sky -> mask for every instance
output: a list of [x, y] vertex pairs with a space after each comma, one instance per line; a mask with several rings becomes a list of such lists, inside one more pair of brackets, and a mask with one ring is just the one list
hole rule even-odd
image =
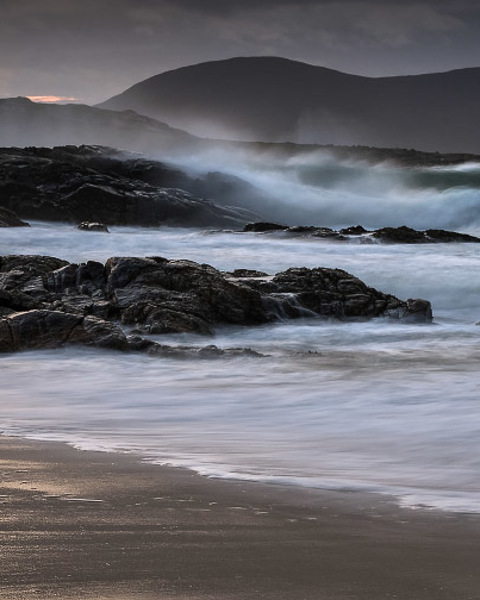
[[238, 56], [275, 55], [356, 74], [375, 77], [435, 72], [480, 65], [480, 2], [475, 0], [156, 0], [0, 0], [0, 97], [27, 96], [45, 101], [56, 99], [92, 104], [103, 101], [142, 80], [165, 71], [196, 63]]

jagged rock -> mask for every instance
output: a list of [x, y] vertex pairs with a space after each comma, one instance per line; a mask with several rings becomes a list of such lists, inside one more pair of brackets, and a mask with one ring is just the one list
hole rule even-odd
[[4, 207], [0, 207], [0, 227], [30, 227], [30, 225], [18, 217], [15, 212]]
[[256, 222], [252, 223], [247, 223], [243, 229], [244, 232], [263, 232], [284, 230], [288, 228], [286, 226], [273, 223], [265, 222]]
[[251, 289], [227, 280], [220, 272], [208, 265], [202, 265], [186, 260], [168, 261], [162, 258], [111, 258], [105, 263], [108, 276], [107, 289], [113, 294], [120, 309], [124, 311], [122, 321], [132, 324], [146, 324], [150, 326], [150, 330], [161, 331], [165, 325], [169, 333], [174, 330], [204, 333], [209, 333], [211, 325], [215, 323], [252, 324], [264, 323], [267, 319], [263, 310], [260, 294]]
[[[21, 218], [73, 222], [98, 222], [107, 225], [129, 225], [156, 226], [164, 224], [176, 226], [224, 227], [230, 228], [242, 226], [257, 215], [247, 210], [219, 204], [211, 200], [198, 197], [182, 189], [162, 186], [135, 177], [136, 172], [148, 171], [148, 163], [141, 169], [117, 167], [127, 158], [120, 153], [107, 148], [66, 146], [61, 148], [0, 148], [0, 207], [16, 211]], [[114, 160], [108, 160], [107, 152], [117, 155]]]
[[377, 230], [372, 233], [372, 237], [386, 242], [395, 243], [406, 243], [411, 244], [426, 243], [426, 239], [425, 232], [421, 232], [405, 226], [403, 226], [396, 228], [388, 227]]
[[293, 268], [276, 275], [268, 285], [270, 290], [275, 290], [276, 293], [293, 294], [301, 306], [320, 315], [342, 319], [355, 318], [370, 318], [384, 316], [399, 319], [415, 320], [417, 322], [429, 322], [432, 317], [430, 303], [422, 300], [403, 302], [391, 295], [385, 294], [369, 287], [360, 280], [347, 272], [339, 269], [317, 268], [312, 269], [302, 268]]
[[293, 268], [271, 277], [262, 272], [247, 270], [238, 270], [226, 275], [208, 265], [185, 260], [170, 260], [160, 257], [112, 257], [103, 265], [95, 261], [79, 264], [70, 264], [55, 258], [39, 256], [0, 256], [0, 348], [4, 351], [61, 346], [72, 342], [115, 349], [132, 348], [136, 344], [149, 349], [147, 342], [127, 342], [121, 329], [111, 321], [117, 320], [142, 332], [157, 334], [186, 332], [211, 336], [217, 324], [258, 325], [277, 319], [292, 319], [304, 317], [320, 317], [346, 320], [362, 318], [386, 317], [416, 323], [429, 322], [432, 317], [430, 303], [424, 300], [401, 301], [393, 296], [377, 291], [343, 270], [322, 268]]
[[338, 231], [325, 227], [311, 226], [297, 226], [289, 227], [267, 223], [253, 223], [246, 226], [242, 231], [267, 232], [281, 231], [291, 236], [305, 237], [305, 236], [338, 241], [345, 241], [362, 236], [361, 240], [366, 243], [375, 240], [386, 243], [403, 243], [414, 244], [437, 243], [464, 242], [480, 243], [480, 238], [466, 234], [442, 230], [430, 229], [421, 232], [405, 226], [397, 227], [387, 227], [372, 231], [368, 231], [360, 225], [345, 228]]
[[470, 235], [442, 230], [431, 229], [424, 231], [418, 231], [405, 226], [395, 228], [384, 228], [377, 230], [372, 233], [372, 237], [384, 242], [393, 243], [419, 244], [432, 243], [442, 243], [461, 242], [480, 243], [480, 238], [475, 237]]
[[32, 310], [32, 311], [16, 313], [0, 320], [0, 352], [7, 352], [31, 349], [39, 349], [54, 348], [69, 344], [81, 344], [118, 350], [127, 348], [126, 338], [120, 328], [112, 323], [91, 317], [81, 317], [71, 314], [48, 310]]
[[225, 273], [228, 276], [234, 278], [251, 278], [266, 277], [269, 275], [262, 271], [251, 269], [235, 269], [234, 271]]
[[362, 235], [370, 232], [360, 225], [355, 225], [357, 226], [352, 226], [345, 228], [339, 230], [339, 233], [343, 235]]
[[106, 225], [102, 223], [97, 222], [83, 221], [83, 222], [79, 224], [76, 228], [76, 229], [84, 231], [88, 231], [103, 232], [109, 233], [109, 231]]
[[157, 343], [138, 336], [130, 336], [127, 338], [129, 350], [140, 352], [145, 352], [151, 356], [155, 356], [163, 358], [192, 359], [190, 358], [209, 359], [240, 357], [262, 357], [265, 356], [249, 348], [231, 348], [223, 349], [219, 348], [215, 345], [210, 345], [202, 347], [178, 346], [172, 346]]
[[434, 229], [427, 229], [425, 233], [427, 241], [439, 242], [444, 243], [456, 242], [479, 243], [480, 239], [477, 237], [466, 234], [442, 230]]

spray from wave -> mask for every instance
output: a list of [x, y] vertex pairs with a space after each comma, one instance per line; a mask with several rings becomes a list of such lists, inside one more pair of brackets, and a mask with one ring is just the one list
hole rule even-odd
[[[339, 160], [327, 151], [299, 152], [285, 158], [268, 152], [222, 148], [188, 156], [180, 161], [176, 158], [175, 163], [195, 177], [223, 178], [232, 184], [215, 197], [215, 201], [241, 206], [254, 211], [264, 219], [292, 225], [321, 225], [336, 228], [357, 224], [370, 228], [407, 226], [419, 229], [433, 228], [471, 230], [480, 229], [480, 163], [470, 163], [459, 166], [433, 167], [400, 167], [387, 162], [374, 165], [362, 160]], [[217, 193], [206, 186], [204, 193]]]

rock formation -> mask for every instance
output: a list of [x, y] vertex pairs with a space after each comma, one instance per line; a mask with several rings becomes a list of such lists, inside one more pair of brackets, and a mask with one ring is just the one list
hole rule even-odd
[[4, 207], [0, 207], [0, 227], [29, 227], [29, 224], [23, 221], [12, 211]]
[[86, 221], [81, 222], [76, 228], [77, 229], [82, 231], [86, 231], [103, 232], [109, 233], [109, 231], [106, 225], [102, 223], [96, 222]]
[[327, 227], [307, 226], [288, 226], [265, 222], [256, 222], [245, 225], [243, 232], [267, 233], [278, 232], [283, 233], [291, 237], [309, 237], [325, 239], [331, 239], [337, 241], [348, 241], [354, 239], [366, 243], [372, 243], [376, 241], [387, 243], [419, 244], [460, 242], [469, 243], [480, 243], [480, 238], [467, 234], [437, 229], [431, 229], [420, 231], [404, 226], [396, 227], [387, 227], [376, 230], [369, 231], [360, 225], [353, 226], [337, 231]]
[[[271, 277], [254, 270], [237, 270], [232, 273], [222, 273], [211, 266], [186, 260], [170, 260], [160, 257], [115, 257], [108, 259], [105, 265], [95, 261], [79, 264], [72, 264], [53, 257], [37, 256], [5, 256], [0, 258], [0, 352], [37, 348], [50, 348], [73, 343], [113, 349], [143, 351], [163, 355], [171, 351], [137, 335], [187, 332], [213, 336], [215, 326], [223, 324], [254, 326], [285, 318], [312, 317], [345, 320], [381, 317], [417, 323], [429, 323], [432, 318], [430, 303], [424, 300], [402, 301], [391, 295], [377, 291], [343, 270], [322, 268], [311, 269], [303, 268], [290, 269]], [[122, 328], [136, 332], [137, 337], [127, 338]], [[212, 348], [203, 352], [212, 356], [223, 354]]]
[[[20, 218], [78, 223], [83, 221], [98, 222], [108, 225], [130, 225], [153, 226], [164, 225], [232, 228], [242, 226], [256, 215], [252, 212], [239, 208], [232, 208], [194, 195], [182, 189], [167, 187], [161, 183], [161, 163], [157, 163], [157, 174], [152, 183], [147, 182], [147, 172], [152, 170], [153, 161], [124, 156], [121, 152], [99, 147], [80, 147], [69, 146], [58, 148], [0, 148], [0, 207], [17, 212]], [[168, 181], [176, 181], [173, 175]]]

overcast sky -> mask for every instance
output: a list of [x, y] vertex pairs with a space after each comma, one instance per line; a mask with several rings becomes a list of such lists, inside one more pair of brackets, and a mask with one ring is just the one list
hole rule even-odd
[[197, 0], [0, 0], [0, 97], [19, 96], [54, 96], [71, 98], [86, 103], [100, 102], [146, 78], [164, 71], [195, 63], [237, 56], [276, 55], [361, 75], [376, 76], [425, 73], [480, 65], [480, 2], [475, 0]]

